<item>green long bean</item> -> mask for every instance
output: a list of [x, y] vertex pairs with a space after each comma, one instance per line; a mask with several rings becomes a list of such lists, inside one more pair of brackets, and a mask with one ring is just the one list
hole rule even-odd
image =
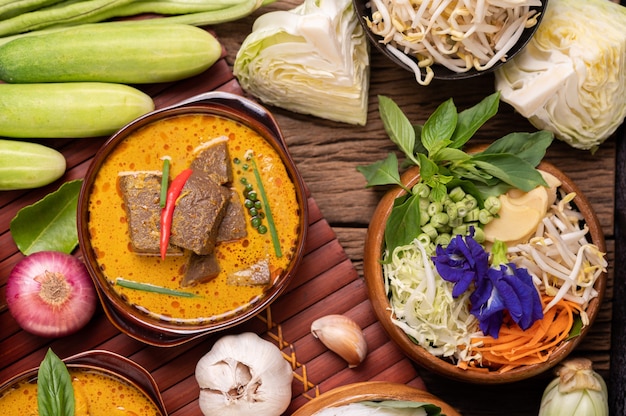
[[26, 0], [10, 1], [4, 0], [0, 2], [0, 19], [4, 20], [12, 17], [48, 6], [52, 4], [58, 3], [63, 0]]
[[260, 7], [271, 3], [277, 0], [149, 0], [143, 1], [121, 0], [88, 0], [84, 1], [66, 0], [66, 1], [0, 21], [0, 45], [18, 37], [41, 33], [49, 33], [48, 30], [57, 30], [76, 25], [102, 22], [117, 17], [126, 17], [149, 13], [164, 15], [165, 17], [153, 19], [146, 19], [142, 21], [150, 24], [177, 23], [198, 26], [214, 25], [233, 21], [247, 16]]
[[0, 36], [6, 36], [25, 32], [38, 30], [53, 25], [75, 25], [88, 20], [90, 15], [101, 13], [105, 10], [115, 9], [125, 4], [131, 3], [133, 0], [88, 0], [80, 2], [73, 3], [63, 7], [53, 7], [41, 9], [23, 14], [1, 21], [0, 22]]

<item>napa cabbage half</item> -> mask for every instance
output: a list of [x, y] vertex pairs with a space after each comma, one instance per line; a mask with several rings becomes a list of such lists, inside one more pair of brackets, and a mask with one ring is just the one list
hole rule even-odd
[[614, 133], [626, 116], [626, 8], [608, 0], [549, 0], [545, 15], [534, 36], [525, 48], [509, 62], [496, 71], [496, 89], [501, 92], [501, 99], [511, 105], [537, 128], [552, 131], [556, 137], [575, 148], [593, 151]]
[[300, 113], [351, 124], [362, 125], [366, 124], [369, 81], [369, 46], [363, 29], [359, 23], [351, 0], [305, 0], [302, 4], [289, 11], [273, 11], [260, 16], [253, 24], [252, 32], [245, 39], [236, 56], [233, 71], [243, 89], [255, 96], [265, 103]]

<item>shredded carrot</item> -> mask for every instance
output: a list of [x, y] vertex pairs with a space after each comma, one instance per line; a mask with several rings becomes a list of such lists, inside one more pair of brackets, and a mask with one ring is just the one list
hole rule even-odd
[[[542, 319], [535, 322], [530, 328], [523, 330], [506, 316], [498, 338], [487, 336], [472, 339], [473, 351], [480, 352], [483, 358], [483, 367], [497, 368], [497, 372], [506, 372], [521, 366], [535, 364], [547, 361], [552, 353], [568, 336], [574, 322], [574, 315], [581, 312], [581, 306], [573, 302], [562, 299], [552, 308], [547, 311]], [[543, 305], [547, 304], [553, 298], [544, 295], [542, 299]], [[477, 370], [478, 368], [471, 365], [463, 366], [469, 370]]]

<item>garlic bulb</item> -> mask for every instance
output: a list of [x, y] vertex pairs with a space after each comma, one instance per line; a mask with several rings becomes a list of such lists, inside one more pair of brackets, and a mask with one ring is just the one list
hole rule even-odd
[[557, 372], [558, 377], [553, 380], [545, 389], [541, 402], [539, 416], [563, 415], [574, 416], [607, 416], [609, 412], [607, 387], [602, 377], [592, 369], [592, 362], [584, 358], [575, 358], [564, 362]]
[[231, 415], [244, 416], [280, 416], [290, 404], [292, 394], [291, 385], [293, 374], [291, 366], [283, 357], [277, 346], [253, 333], [248, 332], [237, 335], [228, 335], [221, 338], [213, 345], [212, 349], [198, 361], [195, 372], [196, 379], [200, 387], [199, 406], [204, 416], [227, 416]]
[[343, 315], [327, 315], [314, 321], [311, 326], [311, 333], [322, 342], [325, 346], [348, 362], [349, 368], [354, 368], [365, 359], [367, 352], [367, 344], [362, 331], [358, 324], [351, 319]]

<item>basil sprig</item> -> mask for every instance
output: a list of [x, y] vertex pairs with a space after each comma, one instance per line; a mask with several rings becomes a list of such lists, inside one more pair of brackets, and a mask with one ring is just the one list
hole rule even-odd
[[38, 408], [39, 416], [74, 416], [75, 410], [75, 400], [73, 387], [71, 381], [71, 377], [67, 368], [63, 361], [49, 348], [38, 370], [37, 387]]
[[[386, 96], [379, 96], [379, 111], [386, 133], [404, 154], [405, 158], [402, 168], [415, 165], [420, 167], [420, 181], [430, 186], [433, 200], [443, 201], [449, 190], [459, 186], [466, 192], [474, 196], [480, 205], [489, 196], [497, 196], [512, 188], [529, 191], [539, 185], [548, 186], [536, 167], [543, 158], [553, 139], [553, 133], [546, 131], [527, 133], [511, 133], [495, 141], [483, 151], [470, 154], [461, 149], [485, 122], [497, 114], [500, 95], [497, 91], [464, 111], [458, 112], [452, 98], [445, 101], [432, 113], [423, 125], [413, 125], [394, 101]], [[406, 190], [407, 194], [396, 200], [388, 221], [385, 232], [386, 247], [391, 250], [398, 246], [408, 244], [420, 233], [419, 195], [413, 194], [401, 181], [399, 170], [401, 166], [395, 153], [389, 153], [387, 158], [367, 166], [356, 167], [366, 178], [368, 187], [380, 185], [398, 185]]]

